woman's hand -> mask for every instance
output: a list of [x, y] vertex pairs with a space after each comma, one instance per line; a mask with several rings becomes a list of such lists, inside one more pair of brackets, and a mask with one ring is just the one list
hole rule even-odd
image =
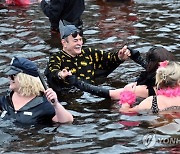
[[118, 55], [119, 59], [122, 60], [127, 60], [131, 55], [130, 51], [127, 47], [126, 45], [121, 49], [119, 50]]
[[52, 88], [48, 88], [45, 92], [46, 98], [47, 96], [48, 101], [52, 103], [52, 105], [56, 105], [58, 102], [58, 100], [56, 92], [55, 91], [54, 92]]
[[[55, 91], [54, 91], [50, 88], [48, 88], [45, 92], [47, 98], [49, 102], [52, 102], [52, 104], [54, 107], [56, 115], [52, 118], [53, 121], [62, 123], [73, 122], [73, 118], [72, 114], [63, 107], [59, 102], [57, 98], [57, 95]], [[54, 100], [53, 102], [51, 101]]]
[[128, 84], [124, 87], [124, 91], [128, 91], [135, 92], [136, 88], [137, 82], [132, 83]]

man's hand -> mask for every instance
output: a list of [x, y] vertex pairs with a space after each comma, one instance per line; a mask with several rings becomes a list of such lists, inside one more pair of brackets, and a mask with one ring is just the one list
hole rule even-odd
[[64, 69], [58, 73], [59, 78], [63, 79], [64, 80], [68, 75], [72, 75], [71, 71], [66, 70], [68, 69]]
[[131, 55], [130, 51], [127, 47], [126, 45], [121, 49], [119, 50], [118, 55], [119, 59], [122, 60], [127, 60]]

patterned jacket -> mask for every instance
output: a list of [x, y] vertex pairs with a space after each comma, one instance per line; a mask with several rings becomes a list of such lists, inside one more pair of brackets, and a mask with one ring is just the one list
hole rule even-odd
[[63, 80], [58, 77], [58, 73], [64, 68], [72, 72], [72, 74], [77, 76], [77, 78], [89, 83], [94, 83], [96, 78], [101, 77], [105, 77], [108, 75], [122, 63], [123, 61], [118, 58], [118, 53], [116, 52], [107, 52], [100, 50], [88, 48], [86, 49], [82, 49], [82, 50], [81, 54], [74, 57], [71, 56], [65, 52], [61, 50], [60, 52], [54, 53], [50, 56], [48, 66], [46, 69], [45, 74], [46, 75], [49, 86], [55, 90], [57, 92], [61, 91], [63, 87], [64, 88], [70, 88], [70, 85]]

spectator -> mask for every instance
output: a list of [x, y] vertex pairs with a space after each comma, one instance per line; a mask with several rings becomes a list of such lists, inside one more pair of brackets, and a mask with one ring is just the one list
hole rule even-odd
[[83, 21], [82, 23], [81, 16], [85, 8], [84, 0], [39, 0], [40, 4], [41, 2], [41, 7], [45, 15], [48, 17], [51, 24], [51, 31], [54, 32], [59, 32], [59, 21], [62, 20], [62, 22], [66, 25], [70, 25], [72, 24], [76, 26], [77, 28], [82, 29]]

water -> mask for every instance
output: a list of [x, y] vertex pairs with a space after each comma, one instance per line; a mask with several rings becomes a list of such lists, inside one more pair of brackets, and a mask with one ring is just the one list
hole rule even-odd
[[[67, 154], [81, 153], [85, 154], [96, 153], [100, 154], [111, 153], [179, 153], [180, 124], [179, 113], [167, 113], [162, 115], [156, 116], [145, 113], [127, 114], [119, 113], [117, 103], [85, 93], [77, 96], [69, 94], [62, 99], [62, 103], [73, 115], [75, 119], [73, 124], [58, 125], [50, 126], [38, 126], [24, 127], [17, 125], [10, 121], [1, 121], [0, 130], [0, 149], [1, 153], [63, 153]], [[180, 60], [180, 34], [180, 2], [177, 0], [140, 0], [119, 2], [121, 1], [85, 0], [86, 4], [86, 10], [83, 16], [85, 38], [86, 38], [84, 46], [88, 46], [109, 51], [118, 51], [125, 43], [144, 54], [154, 45], [161, 45], [173, 52], [177, 59]], [[58, 51], [59, 45], [59, 39], [57, 34], [51, 35], [49, 31], [49, 22], [40, 9], [39, 5], [35, 3], [28, 7], [23, 8], [12, 6], [8, 7], [4, 5], [4, 1], [0, 0], [0, 92], [2, 96], [8, 87], [8, 81], [2, 72], [7, 66], [13, 56], [17, 55], [29, 58], [37, 64], [41, 72], [43, 72], [49, 57], [49, 53]], [[121, 87], [127, 83], [134, 81], [138, 74], [142, 69], [139, 65], [135, 64], [130, 60], [122, 64], [109, 76], [104, 85], [115, 88]], [[146, 142], [148, 138], [152, 137], [152, 142]]]

